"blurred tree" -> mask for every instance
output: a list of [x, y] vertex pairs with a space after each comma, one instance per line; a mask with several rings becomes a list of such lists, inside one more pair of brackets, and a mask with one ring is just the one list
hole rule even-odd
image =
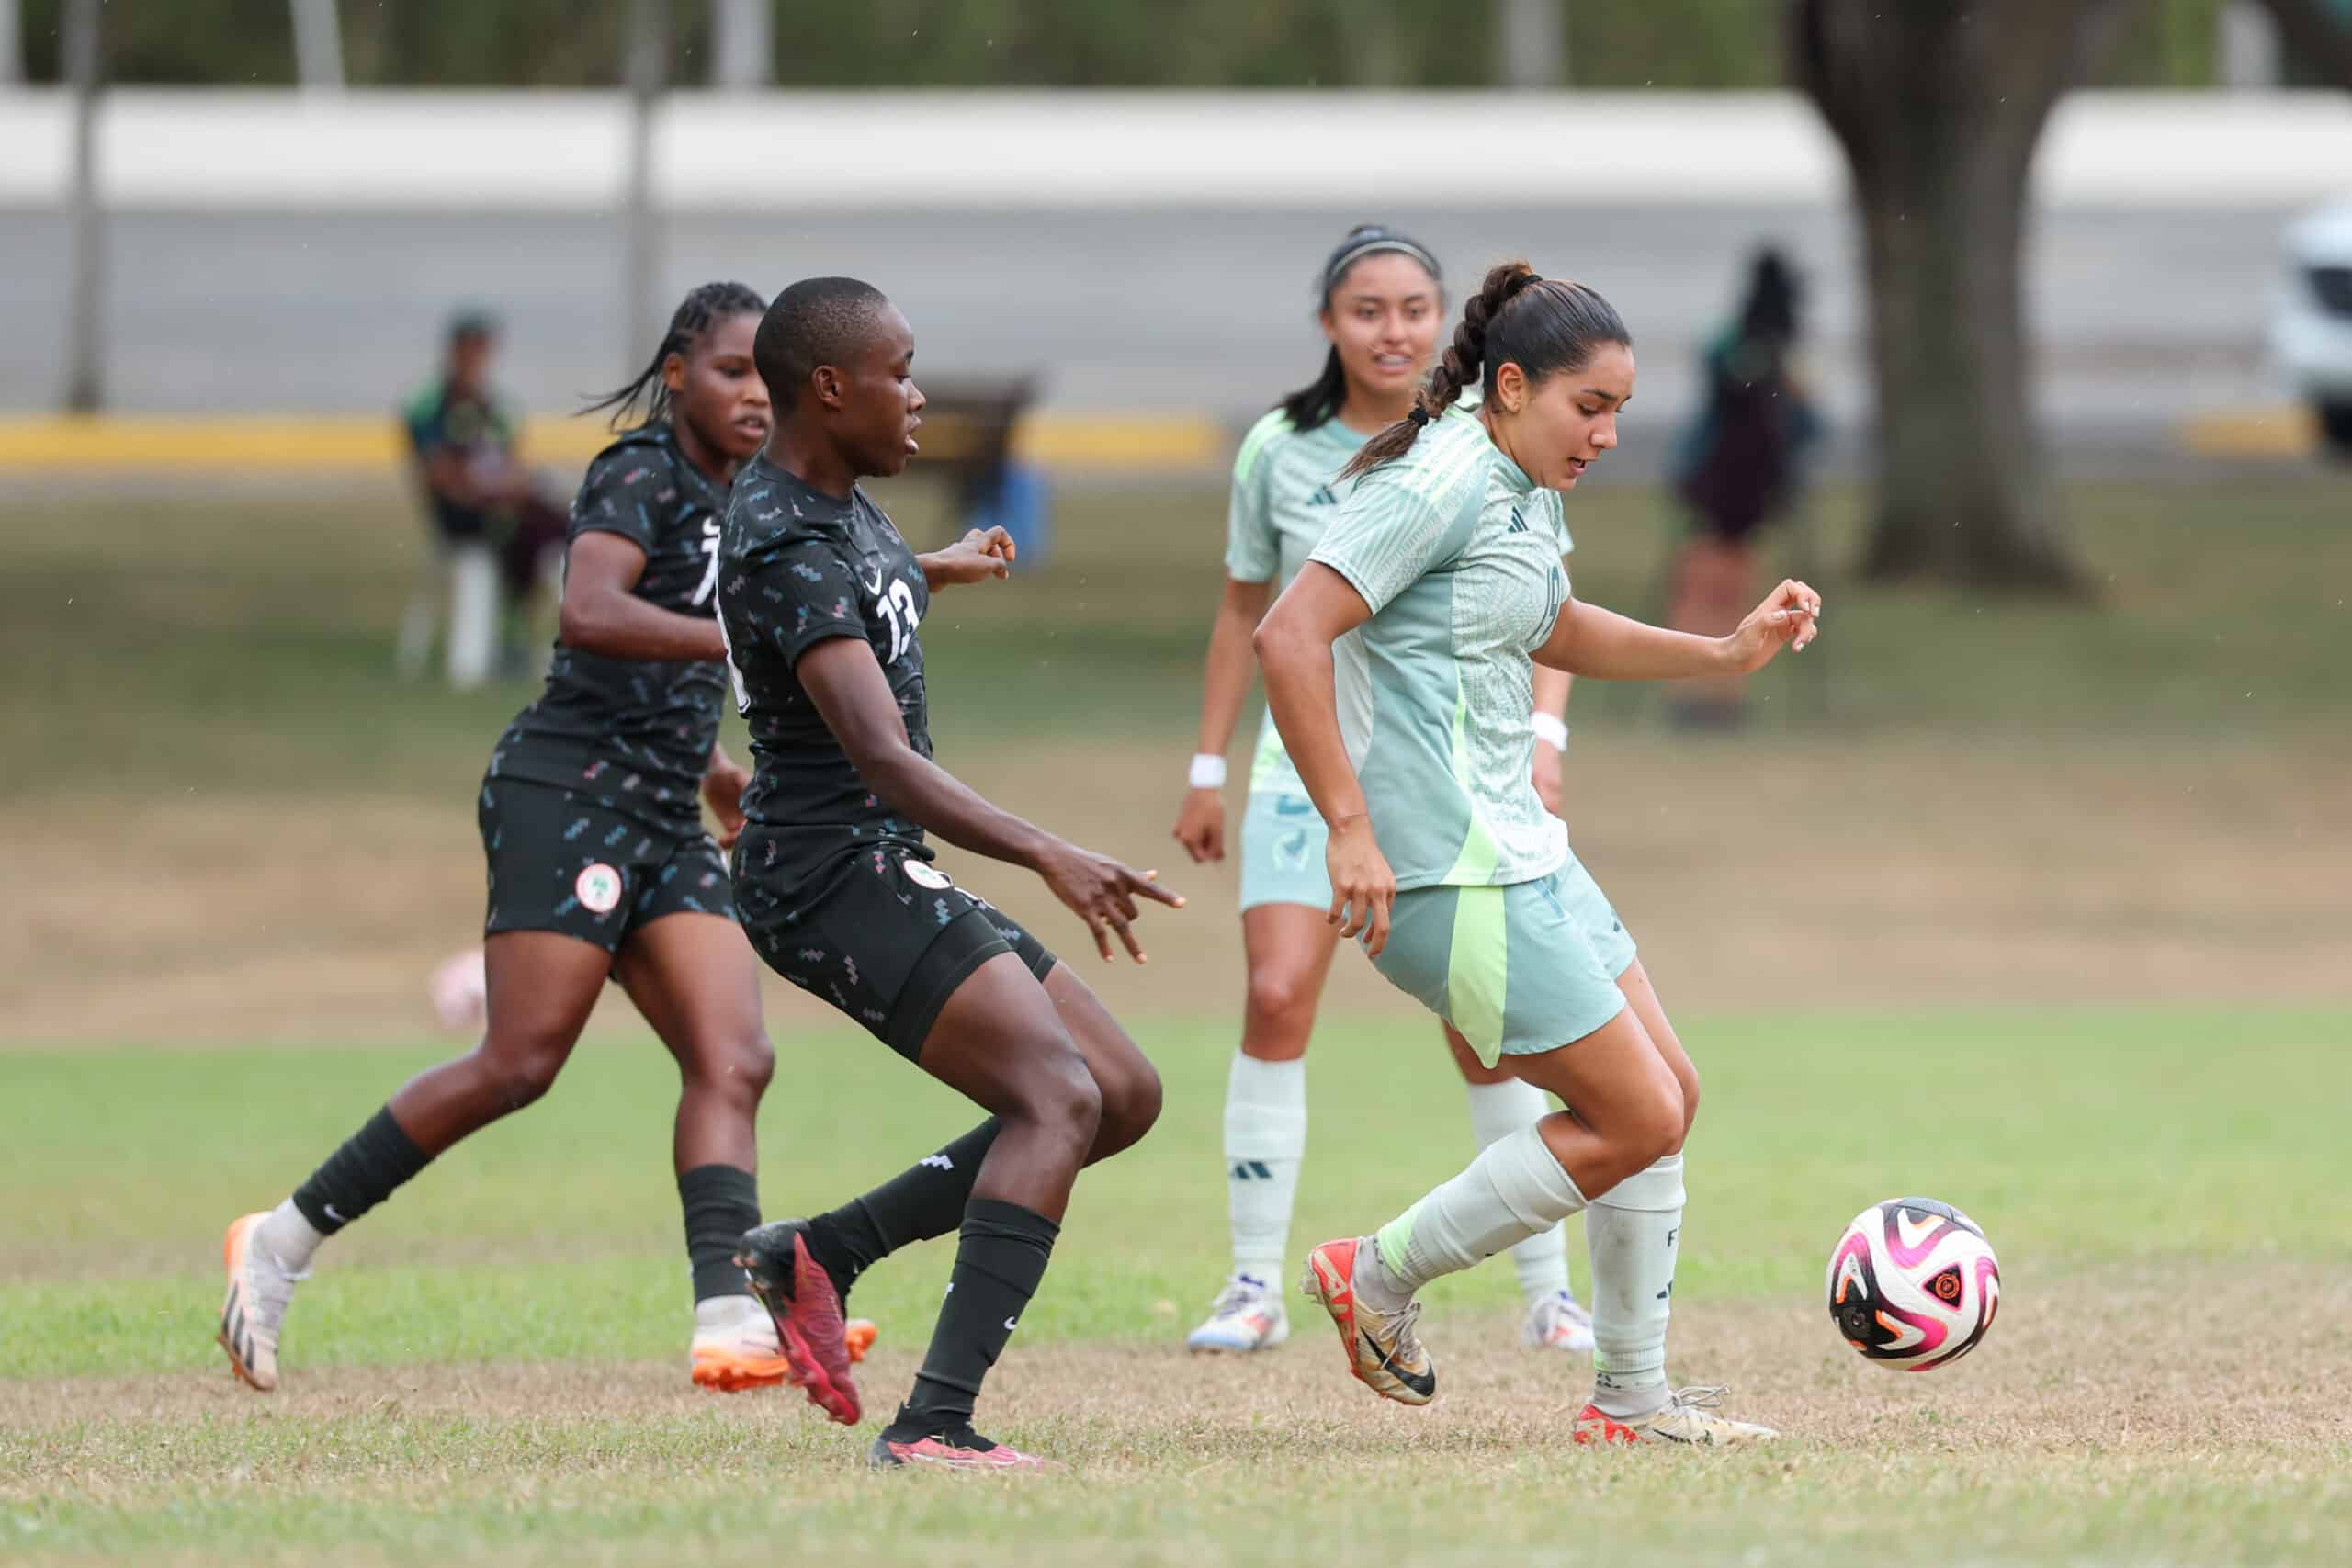
[[[1881, 486], [1864, 569], [1876, 578], [1932, 577], [1986, 588], [2067, 592], [2082, 581], [2067, 547], [2032, 412], [2021, 277], [2028, 178], [2035, 148], [2059, 96], [2086, 77], [2120, 33], [2134, 0], [1792, 0], [1789, 54], [1792, 77], [1811, 96], [1846, 153], [1863, 235]], [[2267, 0], [2291, 52], [2352, 87], [2352, 28], [2337, 19], [2335, 0]]]

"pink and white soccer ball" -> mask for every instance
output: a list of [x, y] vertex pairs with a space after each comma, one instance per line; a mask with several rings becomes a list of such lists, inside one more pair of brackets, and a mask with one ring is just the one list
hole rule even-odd
[[1901, 1371], [1922, 1371], [1949, 1364], [1976, 1347], [1993, 1323], [2000, 1302], [1998, 1262], [1982, 1229], [1962, 1211], [1932, 1199], [1905, 1198], [1878, 1203], [1861, 1213], [1847, 1228], [1829, 1261], [1826, 1283], [1830, 1315], [1840, 1335], [1866, 1359]]
[[456, 1033], [480, 1030], [486, 1018], [486, 963], [483, 949], [475, 946], [458, 953], [437, 965], [429, 981], [429, 995], [435, 1016], [445, 1028]]

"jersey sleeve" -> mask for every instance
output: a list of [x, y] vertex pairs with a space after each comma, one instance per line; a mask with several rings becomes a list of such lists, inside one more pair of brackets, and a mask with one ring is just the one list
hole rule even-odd
[[569, 528], [571, 538], [591, 532], [609, 532], [627, 538], [650, 556], [655, 548], [658, 522], [666, 498], [675, 495], [674, 476], [659, 452], [639, 446], [622, 446], [609, 449], [593, 462], [572, 505]]
[[1279, 574], [1280, 538], [1272, 515], [1269, 449], [1274, 437], [1289, 427], [1286, 418], [1278, 411], [1262, 418], [1247, 434], [1235, 460], [1228, 512], [1228, 536], [1225, 564], [1228, 577], [1238, 582], [1271, 582]]
[[834, 637], [867, 638], [870, 628], [861, 608], [859, 586], [850, 565], [839, 550], [823, 539], [799, 537], [761, 551], [748, 565], [748, 581], [736, 601], [747, 606], [746, 617], [758, 637], [788, 664], [797, 665], [801, 657], [818, 644]]
[[[1335, 520], [1308, 558], [1335, 570], [1351, 582], [1374, 615], [1418, 580], [1459, 555], [1469, 531], [1451, 496], [1431, 497], [1403, 476], [1377, 469], [1356, 485]], [[1468, 522], [1476, 524], [1476, 491], [1466, 500]]]
[[429, 457], [433, 450], [443, 444], [442, 405], [440, 400], [427, 392], [419, 394], [401, 409], [401, 420], [413, 454], [420, 459]]

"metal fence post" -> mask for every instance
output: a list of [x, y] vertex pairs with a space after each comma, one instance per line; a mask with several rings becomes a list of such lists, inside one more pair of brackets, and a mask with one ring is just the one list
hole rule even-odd
[[64, 401], [70, 412], [94, 412], [103, 402], [103, 299], [106, 278], [103, 215], [96, 182], [96, 118], [101, 71], [101, 0], [71, 0], [63, 19], [62, 73], [71, 87], [73, 118], [72, 164], [69, 200], [68, 274], [70, 288], [68, 367]]

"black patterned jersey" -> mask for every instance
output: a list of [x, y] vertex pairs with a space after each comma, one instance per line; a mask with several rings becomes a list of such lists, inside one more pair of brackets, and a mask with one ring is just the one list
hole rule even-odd
[[920, 827], [893, 814], [872, 793], [797, 678], [797, 663], [811, 648], [836, 637], [865, 639], [888, 682], [913, 748], [930, 757], [922, 650], [916, 630], [930, 604], [929, 587], [913, 553], [886, 515], [858, 489], [845, 500], [817, 491], [761, 457], [741, 471], [728, 509], [719, 555], [719, 612], [735, 673], [737, 700], [748, 721], [755, 775], [742, 804], [749, 820], [775, 831], [762, 835], [788, 874], [888, 838], [915, 847], [923, 843]]
[[[567, 647], [559, 638], [543, 694], [504, 731], [490, 761], [491, 777], [560, 785], [616, 809], [674, 829], [699, 821], [698, 790], [718, 732], [726, 676], [718, 661], [627, 660]], [[715, 616], [718, 541], [728, 487], [699, 471], [680, 449], [667, 423], [624, 434], [593, 462], [571, 513], [569, 537], [594, 532], [616, 533], [643, 548], [647, 562], [632, 593], [664, 610], [698, 618]]]

